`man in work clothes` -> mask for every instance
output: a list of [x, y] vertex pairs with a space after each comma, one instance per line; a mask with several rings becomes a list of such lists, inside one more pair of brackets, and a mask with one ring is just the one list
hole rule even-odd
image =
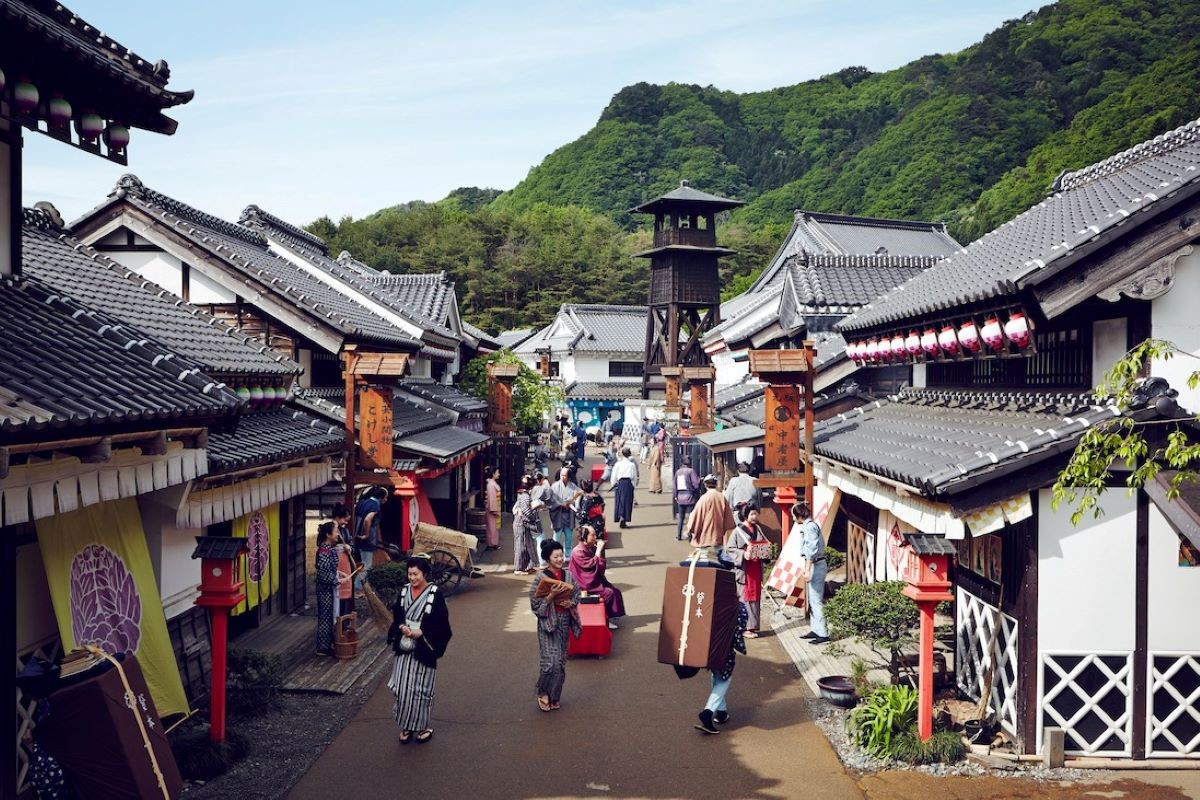
[[361, 588], [362, 578], [372, 566], [374, 552], [379, 548], [381, 540], [380, 527], [382, 507], [389, 495], [388, 490], [380, 485], [368, 490], [356, 505], [355, 513], [357, 524], [354, 541], [358, 563], [362, 566], [357, 578], [357, 587]]
[[681, 465], [674, 475], [674, 499], [677, 506], [677, 526], [676, 539], [682, 541], [685, 518], [692, 510], [699, 497], [702, 490], [699, 478], [694, 470], [690, 466], [689, 460], [685, 457], [681, 459]]
[[739, 462], [737, 466], [738, 475], [729, 481], [725, 490], [725, 496], [735, 511], [745, 504], [752, 504], [756, 507], [761, 508], [761, 493], [754, 485], [754, 479], [749, 475], [750, 466], [744, 462]]
[[823, 610], [823, 598], [827, 567], [825, 559], [825, 543], [820, 525], [812, 518], [811, 510], [806, 502], [801, 501], [793, 505], [791, 512], [793, 523], [799, 525], [803, 538], [801, 555], [812, 564], [811, 575], [806, 586], [806, 597], [810, 615], [810, 632], [802, 637], [811, 641], [815, 644], [823, 644], [829, 642], [827, 626]]
[[706, 490], [695, 506], [688, 520], [687, 528], [692, 544], [698, 548], [708, 548], [714, 550], [722, 545], [726, 535], [736, 524], [730, 503], [717, 488], [717, 479], [715, 475], [709, 474], [703, 478]]
[[577, 498], [583, 494], [579, 487], [570, 479], [570, 470], [564, 467], [560, 471], [559, 480], [551, 484], [545, 498], [554, 527], [554, 538], [562, 544], [566, 552], [572, 545], [575, 517], [575, 510], [573, 506]]

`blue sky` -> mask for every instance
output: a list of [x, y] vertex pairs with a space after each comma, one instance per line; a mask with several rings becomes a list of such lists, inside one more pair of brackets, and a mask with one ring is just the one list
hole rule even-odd
[[31, 133], [25, 140], [25, 203], [49, 199], [71, 220], [103, 199], [123, 171], [136, 172], [147, 185], [229, 219], [251, 202], [301, 225], [323, 214], [358, 217], [407, 200], [439, 200], [457, 186], [513, 187], [552, 150], [586, 133], [616, 91], [637, 81], [697, 83], [745, 93], [789, 85], [858, 64], [882, 72], [927, 54], [962, 50], [1002, 23], [1041, 5], [1027, 0], [928, 0], [918, 3], [805, 0], [686, 0], [682, 2], [376, 2], [185, 2], [70, 0], [71, 10], [150, 61], [165, 58], [172, 67], [171, 88], [196, 90], [195, 100], [170, 112], [181, 124], [173, 138], [133, 130], [128, 170]]

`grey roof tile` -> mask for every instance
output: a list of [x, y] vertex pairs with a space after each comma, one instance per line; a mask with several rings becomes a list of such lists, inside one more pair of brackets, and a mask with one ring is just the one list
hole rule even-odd
[[993, 300], [998, 304], [1016, 297], [1022, 282], [1058, 266], [1054, 263], [1071, 257], [1083, 245], [1118, 236], [1122, 224], [1135, 215], [1154, 213], [1157, 203], [1181, 190], [1194, 191], [1200, 179], [1200, 119], [1083, 169], [1060, 177], [1052, 195], [947, 258], [928, 271], [905, 282], [839, 324], [844, 331], [858, 331], [892, 325], [905, 326], [965, 304]]
[[327, 453], [340, 452], [346, 443], [343, 429], [327, 421], [322, 421], [301, 411], [286, 407], [282, 407], [249, 413], [239, 418], [235, 430], [210, 433], [208, 440], [208, 454], [211, 473], [221, 473]]
[[458, 413], [471, 414], [485, 413], [487, 409], [487, 402], [460, 391], [454, 387], [432, 382], [402, 381], [398, 387], [403, 391]]
[[[563, 304], [558, 311], [555, 321], [524, 341], [515, 348], [515, 352], [531, 353], [539, 348], [549, 346], [555, 351], [613, 352], [636, 354], [640, 361], [644, 353], [648, 312], [647, 306], [631, 306], [592, 304]], [[552, 339], [549, 335], [559, 323], [566, 332], [562, 337], [557, 334]]]
[[1118, 414], [1114, 406], [1098, 406], [1089, 394], [964, 391], [921, 389], [907, 389], [885, 401], [877, 401], [817, 424], [815, 442], [816, 455], [917, 488], [931, 496], [939, 494], [955, 484], [1015, 460], [1033, 461], [1070, 448], [1089, 426]]
[[309, 313], [348, 337], [382, 343], [402, 349], [415, 349], [419, 344], [396, 327], [296, 265], [269, 251], [266, 238], [262, 233], [218, 218], [144, 186], [136, 176], [126, 175], [120, 179], [108, 203], [124, 200], [151, 216], [160, 220], [239, 272], [251, 278], [287, 302]]
[[36, 278], [60, 292], [105, 311], [142, 335], [156, 341], [165, 348], [194, 360], [210, 374], [218, 376], [266, 376], [274, 380], [285, 380], [300, 372], [300, 366], [138, 275], [64, 233], [41, 211], [25, 210], [22, 234], [24, 273]]
[[616, 400], [636, 399], [641, 398], [641, 381], [635, 382], [579, 382], [573, 383], [566, 388], [565, 392], [567, 399]]

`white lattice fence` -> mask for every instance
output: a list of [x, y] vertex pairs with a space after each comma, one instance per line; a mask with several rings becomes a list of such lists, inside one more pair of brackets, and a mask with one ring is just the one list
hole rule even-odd
[[[21, 744], [24, 737], [33, 727], [33, 720], [37, 702], [27, 696], [18, 688], [16, 692], [16, 722], [17, 774], [17, 789], [18, 793], [27, 789], [26, 780], [29, 765], [27, 753]], [[16, 671], [18, 675], [27, 661], [34, 657], [39, 657], [51, 662], [56, 662], [61, 654], [61, 641], [56, 637], [43, 643], [32, 650], [17, 656]]]
[[874, 581], [874, 535], [863, 528], [851, 522], [848, 526], [847, 549], [847, 582], [852, 583], [866, 584]]
[[1149, 728], [1147, 739], [1147, 751], [1150, 756], [1200, 758], [1200, 653], [1152, 653], [1150, 657]]
[[1000, 613], [1000, 631], [992, 652], [988, 652], [996, 620], [996, 608], [960, 587], [957, 591], [957, 643], [955, 660], [958, 686], [969, 696], [978, 700], [983, 692], [986, 671], [995, 655], [997, 659], [990, 694], [989, 706], [1004, 729], [1015, 736], [1017, 731], [1017, 716], [1018, 678], [1017, 663], [1019, 648], [1018, 623], [1016, 618]]
[[1039, 750], [1045, 727], [1064, 728], [1066, 741], [1065, 752], [1077, 755], [1127, 756], [1132, 755], [1132, 654], [1128, 652], [1110, 653], [1041, 653], [1039, 674], [1040, 713], [1038, 723]]

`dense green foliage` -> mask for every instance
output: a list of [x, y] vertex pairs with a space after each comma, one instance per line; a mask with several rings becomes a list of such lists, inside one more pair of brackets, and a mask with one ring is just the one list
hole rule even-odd
[[1200, 0], [1062, 0], [1004, 25], [961, 53], [927, 56], [884, 74], [853, 66], [819, 79], [763, 92], [740, 94], [697, 85], [640, 83], [618, 91], [590, 132], [550, 154], [511, 192], [462, 187], [437, 204], [413, 203], [386, 209], [360, 220], [321, 218], [309, 229], [378, 268], [408, 272], [446, 271], [457, 285], [467, 318], [488, 330], [546, 325], [561, 302], [646, 302], [647, 264], [633, 257], [649, 240], [628, 209], [689, 179], [698, 188], [749, 202], [720, 224], [720, 242], [740, 252], [722, 265], [723, 297], [742, 292], [782, 242], [795, 208], [826, 212], [947, 221], [955, 238], [968, 243], [1038, 201], [1063, 169], [1077, 169], [1200, 115]]
[[514, 423], [519, 433], [533, 435], [543, 430], [551, 412], [565, 401], [561, 386], [544, 384], [540, 374], [531, 369], [510, 352], [505, 351], [475, 358], [467, 364], [460, 379], [459, 388], [481, 399], [487, 399], [487, 365], [495, 362], [519, 365], [519, 371], [513, 385], [512, 408]]
[[890, 756], [894, 737], [912, 727], [917, 722], [918, 691], [910, 686], [902, 684], [876, 688], [865, 697], [860, 705], [851, 711], [847, 720], [848, 732], [852, 741], [858, 746], [877, 757], [885, 758]]
[[906, 584], [902, 581], [879, 581], [869, 584], [846, 583], [826, 604], [825, 611], [833, 638], [853, 637], [869, 647], [880, 657], [895, 679], [899, 679], [902, 667], [901, 657], [905, 649], [916, 642], [911, 630], [919, 623], [919, 612], [915, 603], [901, 592]]
[[401, 590], [408, 583], [407, 566], [404, 561], [386, 561], [371, 567], [367, 572], [366, 580], [385, 606], [390, 609], [395, 603]]

